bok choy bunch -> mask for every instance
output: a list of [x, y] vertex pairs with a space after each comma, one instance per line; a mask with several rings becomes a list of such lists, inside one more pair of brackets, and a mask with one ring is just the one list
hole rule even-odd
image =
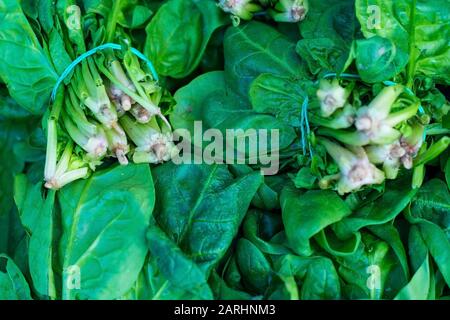
[[[321, 145], [337, 167], [339, 171], [323, 175], [318, 185], [322, 188], [328, 188], [334, 185], [339, 194], [344, 194], [359, 190], [363, 187], [380, 184], [386, 179], [396, 179], [401, 168], [412, 169], [414, 161], [424, 143], [425, 127], [424, 119], [419, 115], [420, 103], [419, 99], [409, 94], [404, 86], [398, 85], [371, 88], [363, 87], [355, 88], [358, 84], [351, 82], [345, 87], [336, 79], [332, 81], [322, 80], [317, 91], [316, 108], [310, 115], [311, 122], [318, 128], [316, 132], [318, 136], [316, 142]], [[371, 91], [379, 91], [373, 96]]]
[[308, 0], [219, 0], [218, 5], [225, 13], [230, 13], [235, 25], [239, 24], [241, 19], [244, 20], [251, 20], [256, 15], [266, 15], [275, 21], [280, 22], [296, 23], [305, 19], [308, 11]]
[[75, 180], [85, 178], [108, 158], [116, 158], [121, 165], [127, 165], [130, 158], [135, 162], [158, 163], [170, 160], [178, 151], [173, 142], [170, 125], [158, 106], [164, 95], [156, 80], [141, 65], [136, 56], [129, 49], [121, 60], [113, 51], [90, 57], [77, 66], [66, 88], [62, 89], [55, 102], [47, 125], [48, 145], [45, 174], [46, 188], [58, 189]]

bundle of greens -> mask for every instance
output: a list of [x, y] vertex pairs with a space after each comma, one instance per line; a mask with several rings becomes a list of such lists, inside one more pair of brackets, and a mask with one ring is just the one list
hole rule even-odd
[[[111, 51], [107, 57], [102, 55], [95, 60], [89, 56], [76, 70], [67, 87], [66, 94], [61, 93], [53, 105], [47, 125], [48, 140], [45, 173], [46, 187], [57, 189], [80, 178], [87, 178], [103, 160], [107, 156], [115, 157], [121, 165], [128, 165], [127, 154], [132, 153], [132, 158], [135, 163], [158, 163], [170, 160], [178, 151], [173, 142], [170, 125], [158, 106], [163, 96], [163, 92], [149, 73], [144, 72], [134, 54], [129, 49], [124, 55], [123, 69], [122, 64]], [[129, 139], [134, 145], [130, 146]]]
[[[0, 299], [446, 299], [450, 298], [450, 105], [445, 94], [450, 81], [450, 50], [448, 46], [450, 11], [446, 0], [302, 0], [42, 0], [36, 1], [0, 0]], [[228, 146], [246, 133], [277, 132], [278, 141], [267, 143], [257, 155], [248, 150], [230, 149], [241, 156], [245, 163], [228, 162], [206, 142], [233, 131]], [[195, 150], [195, 155], [209, 155], [202, 164], [172, 161], [182, 144]], [[274, 175], [260, 175], [268, 159], [279, 161]], [[194, 140], [184, 139], [175, 147], [173, 135], [186, 131]], [[136, 51], [142, 52], [154, 65], [155, 72]], [[255, 136], [249, 135], [242, 145], [249, 146]]]
[[[318, 126], [317, 134], [322, 136], [316, 139], [333, 159], [339, 168], [339, 173], [325, 176], [320, 179], [319, 184], [321, 188], [327, 188], [334, 180], [338, 180], [337, 190], [341, 195], [354, 191], [358, 191], [362, 186], [380, 184], [386, 179], [396, 179], [401, 166], [407, 169], [413, 168], [413, 160], [422, 146], [424, 135], [424, 124], [417, 114], [420, 106], [417, 98], [408, 96], [402, 97], [405, 88], [401, 85], [395, 85], [383, 88], [367, 105], [363, 105], [364, 91], [353, 83], [343, 89], [337, 80], [330, 82], [322, 80], [317, 95], [320, 105], [320, 115], [311, 114], [311, 122]], [[382, 170], [378, 169], [376, 165], [382, 166]], [[338, 140], [333, 142], [328, 139]]]
[[235, 25], [239, 25], [240, 19], [247, 20], [251, 20], [254, 15], [266, 15], [275, 21], [280, 22], [288, 22], [293, 23], [301, 21], [305, 18], [308, 10], [308, 0], [229, 0], [220, 0], [218, 4], [224, 11], [232, 15], [233, 22]]
[[[115, 157], [121, 165], [128, 165], [128, 154], [132, 154], [134, 163], [158, 163], [170, 160], [178, 151], [173, 142], [170, 125], [158, 106], [167, 96], [158, 84], [154, 74], [148, 68], [142, 68], [138, 58], [129, 48], [117, 55], [111, 48], [92, 56], [86, 54], [86, 44], [91, 39], [86, 39], [81, 28], [81, 17], [75, 14], [68, 17], [61, 15], [54, 18], [68, 29], [61, 28], [60, 35], [66, 46], [62, 48], [73, 55], [84, 57], [79, 65], [75, 65], [72, 75], [62, 80], [66, 81], [64, 88], [54, 88], [56, 99], [49, 111], [50, 115], [46, 125], [48, 138], [45, 171], [45, 187], [52, 189], [58, 189], [80, 178], [87, 178], [106, 157]], [[69, 12], [74, 5], [66, 7], [65, 12]], [[121, 40], [126, 44], [130, 41], [126, 38]], [[64, 38], [65, 31], [69, 37]], [[68, 73], [66, 68], [63, 75]]]

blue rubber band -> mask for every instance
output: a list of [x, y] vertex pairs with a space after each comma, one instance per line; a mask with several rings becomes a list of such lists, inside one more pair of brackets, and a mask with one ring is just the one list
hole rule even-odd
[[305, 133], [305, 119], [304, 114], [305, 104], [307, 104], [307, 102], [308, 98], [306, 97], [302, 105], [300, 122], [301, 138], [301, 144], [302, 150], [304, 155], [306, 155], [306, 150]]
[[[64, 81], [72, 72], [78, 64], [87, 58], [95, 54], [100, 51], [107, 49], [118, 50], [123, 50], [122, 46], [117, 44], [111, 43], [108, 43], [101, 45], [90, 50], [84, 53], [75, 59], [64, 71], [58, 79], [52, 91], [51, 96], [51, 101], [54, 101], [59, 87]], [[141, 52], [134, 48], [130, 48], [131, 52], [132, 52], [138, 57], [146, 63], [150, 70], [154, 79], [159, 82], [159, 79], [157, 73], [151, 61], [146, 57]]]
[[324, 79], [333, 78], [331, 77], [341, 78], [352, 79], [350, 78], [357, 79], [361, 79], [361, 77], [359, 75], [344, 73], [339, 74], [339, 75], [336, 73], [328, 73], [323, 76]]
[[310, 135], [310, 126], [308, 118], [308, 109], [309, 99], [307, 95], [304, 100], [302, 105], [301, 116], [300, 128], [302, 137], [301, 140], [301, 144], [304, 156], [307, 152], [307, 144], [308, 146], [311, 159], [313, 155], [313, 151], [310, 143], [308, 139]]

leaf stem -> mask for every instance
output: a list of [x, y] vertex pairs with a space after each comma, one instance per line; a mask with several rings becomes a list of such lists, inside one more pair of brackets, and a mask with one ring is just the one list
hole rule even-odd
[[111, 13], [108, 18], [107, 26], [106, 31], [106, 41], [111, 43], [114, 39], [114, 33], [116, 28], [117, 22], [117, 18], [120, 8], [120, 6], [121, 0], [113, 0], [113, 5]]
[[415, 46], [415, 22], [416, 8], [416, 4], [417, 0], [413, 0], [411, 4], [411, 8], [409, 26], [409, 35], [410, 33], [409, 42], [409, 63], [407, 69], [407, 87], [411, 90], [413, 85], [414, 79], [414, 75], [416, 67], [416, 59], [417, 61]]
[[448, 148], [450, 144], [450, 137], [446, 136], [442, 138], [437, 142], [430, 146], [430, 148], [425, 152], [417, 157], [415, 162], [414, 163], [415, 167], [428, 163], [436, 158]]

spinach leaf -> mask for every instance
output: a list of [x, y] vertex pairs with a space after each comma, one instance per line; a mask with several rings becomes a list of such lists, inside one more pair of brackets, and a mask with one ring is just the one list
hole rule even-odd
[[298, 54], [307, 62], [310, 72], [314, 75], [325, 72], [343, 72], [347, 65], [350, 58], [353, 40], [355, 36], [356, 30], [359, 25], [356, 19], [354, 4], [353, 0], [336, 1], [330, 0], [318, 0], [310, 3], [310, 7], [307, 17], [299, 26], [303, 39], [298, 41], [296, 49]]
[[[176, 129], [183, 128], [187, 129], [194, 135], [194, 121], [202, 120], [203, 131], [212, 128], [219, 129], [225, 138], [227, 129], [241, 129], [245, 131], [248, 129], [264, 129], [268, 130], [275, 129], [279, 130], [279, 149], [283, 150], [291, 144], [296, 136], [295, 132], [292, 127], [277, 119], [269, 115], [259, 114], [250, 109], [227, 88], [225, 80], [225, 73], [221, 71], [215, 71], [203, 75], [195, 79], [188, 85], [178, 90], [175, 95], [175, 99], [177, 104], [171, 117], [171, 121]], [[196, 146], [202, 146], [199, 142], [193, 141]], [[233, 142], [236, 147], [236, 138], [235, 136]], [[246, 148], [247, 153], [250, 150]]]
[[28, 266], [28, 253], [27, 249], [28, 245], [28, 238], [19, 218], [16, 208], [12, 208], [10, 211], [0, 215], [0, 253], [6, 254], [13, 259], [16, 264], [25, 276], [29, 277]]
[[409, 64], [407, 74], [408, 80], [412, 83], [413, 77], [418, 73], [445, 83], [450, 84], [450, 72], [449, 47], [447, 41], [450, 31], [448, 22], [450, 15], [450, 9], [446, 0], [431, 1], [423, 0], [401, 0], [397, 1], [379, 0], [356, 0], [356, 14], [361, 24], [361, 29], [365, 37], [369, 38], [375, 35], [388, 39], [398, 47], [398, 51], [403, 51], [409, 55]]
[[142, 5], [141, 1], [135, 0], [118, 1], [118, 6], [116, 7], [116, 11], [112, 11], [114, 0], [83, 0], [82, 2], [87, 13], [96, 13], [101, 15], [109, 20], [114, 20], [121, 26], [131, 29], [135, 29], [144, 26], [151, 16], [153, 12], [147, 5]]
[[450, 199], [448, 191], [444, 182], [440, 180], [435, 179], [428, 182], [421, 188], [423, 192], [419, 192], [412, 205], [410, 210], [407, 210], [406, 215], [407, 219], [418, 227], [418, 231], [427, 249], [435, 261], [447, 284], [450, 285], [450, 241], [448, 235], [448, 230], [450, 225], [450, 221], [448, 218]]
[[54, 208], [55, 192], [51, 190], [45, 199], [41, 195], [41, 184], [32, 185], [25, 175], [18, 175], [15, 180], [15, 199], [19, 212], [22, 223], [26, 229], [29, 236], [28, 263], [33, 284], [34, 289], [42, 296], [56, 299], [57, 297], [53, 265], [54, 249], [53, 247], [55, 223], [54, 214]]
[[448, 187], [450, 188], [450, 157], [447, 161], [445, 168], [445, 175]]
[[223, 279], [215, 272], [211, 276], [209, 282], [212, 289], [216, 298], [222, 300], [247, 300], [254, 299], [251, 295], [243, 291], [237, 290], [229, 287]]
[[286, 187], [281, 196], [282, 215], [287, 237], [293, 250], [300, 255], [311, 255], [312, 251], [310, 239], [326, 227], [334, 223], [351, 214], [350, 210], [344, 201], [335, 193], [331, 191], [319, 191], [315, 190], [302, 193]]
[[215, 30], [223, 26], [229, 21], [213, 0], [169, 0], [159, 9], [146, 29], [147, 35], [147, 39], [145, 45], [145, 53], [155, 64], [156, 69], [161, 75], [168, 76], [175, 78], [183, 78], [192, 73], [199, 64], [208, 43], [208, 42]]
[[[194, 132], [194, 121], [203, 119], [203, 109], [204, 101], [211, 96], [220, 96], [231, 93], [224, 87], [225, 83], [224, 74], [222, 71], [214, 71], [198, 77], [195, 79], [188, 85], [180, 89], [176, 92], [174, 97], [177, 103], [170, 118], [171, 122], [176, 129], [187, 129], [191, 132]], [[234, 105], [230, 105], [230, 107], [235, 107]]]
[[441, 226], [443, 228], [450, 228], [450, 193], [444, 181], [437, 179], [432, 179], [423, 185], [418, 192], [411, 206], [411, 211], [414, 217], [420, 217]]
[[335, 268], [331, 260], [325, 257], [318, 256], [302, 257], [290, 254], [287, 254], [275, 260], [274, 267], [278, 276], [284, 283], [284, 285], [289, 294], [291, 299], [340, 299], [341, 295], [341, 288], [339, 278]]
[[386, 189], [382, 196], [378, 200], [369, 202], [364, 206], [354, 211], [353, 214], [336, 223], [334, 230], [339, 237], [344, 239], [350, 236], [355, 232], [366, 226], [383, 224], [392, 220], [406, 208], [418, 190], [411, 189], [409, 185], [405, 187], [405, 184], [395, 181], [387, 184]]
[[46, 56], [27, 20], [20, 6], [20, 2], [16, 0], [7, 0], [0, 3], [0, 51], [2, 54], [0, 57], [0, 76], [7, 85], [11, 95], [22, 107], [35, 114], [41, 114], [50, 97], [50, 93], [57, 79], [57, 75]]
[[12, 260], [7, 256], [3, 254], [0, 254], [0, 300], [31, 300], [30, 289], [23, 275], [20, 270]]
[[245, 238], [241, 238], [237, 243], [236, 254], [236, 261], [242, 276], [244, 285], [252, 292], [259, 294], [263, 294], [267, 289], [271, 280], [271, 267], [268, 261], [262, 252], [251, 242]]
[[339, 239], [332, 230], [328, 230], [331, 228], [327, 228], [320, 231], [315, 237], [315, 239], [320, 246], [327, 252], [335, 256], [344, 256], [353, 255], [359, 247], [361, 239], [361, 233], [357, 232], [347, 239]]
[[396, 295], [395, 300], [426, 300], [429, 292], [431, 283], [431, 279], [429, 263], [429, 259], [428, 254], [426, 258], [422, 264], [417, 271], [413, 276], [410, 282]]
[[401, 265], [405, 278], [408, 279], [409, 277], [409, 270], [407, 257], [406, 252], [398, 231], [393, 225], [388, 223], [383, 225], [377, 225], [369, 226], [368, 229], [380, 239], [387, 242], [395, 253]]
[[324, 299], [328, 300], [341, 298], [341, 290], [339, 278], [335, 268], [331, 260], [324, 258], [316, 259], [308, 266], [308, 270], [301, 289], [300, 298], [303, 300], [311, 300]]
[[86, 180], [76, 182], [62, 189], [58, 195], [58, 200], [61, 207], [61, 221], [62, 235], [59, 244], [60, 261], [62, 276], [62, 299], [112, 299], [120, 297], [128, 291], [136, 280], [143, 265], [147, 250], [145, 235], [154, 205], [155, 195], [152, 178], [149, 167], [145, 165], [135, 165], [115, 167], [96, 173]]
[[13, 205], [13, 183], [14, 175], [20, 172], [24, 169], [25, 162], [28, 160], [24, 154], [16, 151], [17, 147], [29, 136], [32, 130], [37, 126], [37, 122], [35, 118], [30, 116], [30, 114], [22, 109], [10, 98], [4, 95], [3, 91], [0, 91], [0, 145], [2, 146], [0, 149], [0, 216], [9, 213]]
[[[262, 233], [264, 217], [271, 215], [268, 213], [264, 213], [258, 210], [250, 210], [247, 214], [243, 223], [243, 233], [245, 238], [252, 242], [260, 251], [266, 254], [277, 255], [287, 254], [291, 252], [289, 249], [282, 245], [265, 241], [262, 237]], [[272, 224], [277, 224], [272, 221], [276, 219], [266, 218], [271, 220], [271, 227], [273, 227]]]
[[249, 89], [252, 82], [262, 73], [270, 73], [274, 75], [291, 77], [295, 79], [300, 79], [306, 75], [306, 69], [304, 63], [298, 56], [295, 51], [295, 44], [283, 35], [270, 26], [257, 22], [253, 21], [238, 27], [229, 28], [226, 33], [224, 41], [225, 63], [225, 68], [227, 85], [243, 99], [247, 102]]
[[249, 96], [253, 109], [259, 113], [266, 113], [275, 115], [279, 119], [295, 127], [300, 127], [300, 116], [303, 102], [307, 95], [306, 88], [312, 85], [312, 82], [306, 81], [301, 81], [281, 76], [270, 74], [260, 74], [251, 84]]
[[408, 54], [399, 47], [397, 43], [389, 39], [383, 38], [379, 36], [374, 36], [368, 39], [360, 40], [356, 41], [356, 48], [355, 52], [356, 56], [356, 66], [363, 81], [370, 83], [380, 82], [391, 78], [400, 73], [408, 63]]
[[[152, 284], [153, 294], [153, 299], [175, 298], [180, 299], [212, 299], [212, 293], [207, 283], [207, 278], [205, 274], [193, 260], [186, 256], [178, 246], [160, 229], [156, 226], [151, 225], [147, 234], [148, 243], [150, 250], [150, 259], [155, 262], [159, 274], [161, 273], [160, 277], [153, 277], [154, 275], [149, 279]], [[157, 286], [157, 282], [160, 278], [165, 279], [164, 283], [160, 286]]]
[[[278, 207], [279, 201], [278, 193], [269, 186], [265, 181], [263, 185], [262, 184], [257, 193], [252, 200], [251, 204], [255, 207], [260, 209], [267, 210], [272, 210]], [[235, 177], [239, 177], [247, 175], [253, 172], [253, 170], [250, 166], [242, 164], [234, 165], [232, 164], [228, 166], [230, 171]]]
[[187, 257], [195, 261], [205, 274], [209, 274], [212, 268], [222, 258], [235, 236], [253, 197], [262, 183], [262, 176], [257, 173], [253, 173], [237, 179], [232, 176], [224, 165], [176, 165], [171, 162], [158, 167], [153, 171], [156, 190], [158, 195], [156, 209], [154, 215], [158, 224], [165, 233], [177, 244]]
[[336, 257], [336, 260], [339, 264], [338, 272], [341, 277], [345, 281], [346, 285], [343, 289], [347, 297], [351, 299], [382, 299], [384, 295], [386, 280], [393, 266], [396, 262], [395, 257], [390, 254], [389, 245], [385, 242], [377, 239], [369, 234], [363, 234], [361, 243], [356, 252], [352, 255]]

